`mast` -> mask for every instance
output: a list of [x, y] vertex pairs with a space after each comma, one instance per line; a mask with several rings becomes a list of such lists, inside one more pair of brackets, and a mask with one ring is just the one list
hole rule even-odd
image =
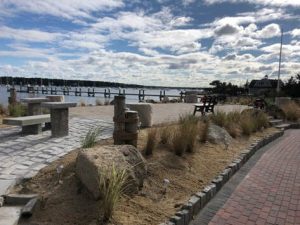
[[282, 52], [283, 35], [283, 30], [281, 28], [281, 40], [280, 49], [279, 60], [278, 75], [277, 88], [276, 90], [278, 94], [280, 91], [280, 78], [281, 68]]

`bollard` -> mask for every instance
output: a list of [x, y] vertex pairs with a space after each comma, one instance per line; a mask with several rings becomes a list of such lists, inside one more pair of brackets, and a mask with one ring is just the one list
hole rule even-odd
[[129, 144], [134, 146], [137, 147], [138, 131], [138, 124], [139, 120], [138, 113], [137, 111], [126, 111], [125, 114], [125, 131], [126, 133], [125, 144]]
[[113, 117], [114, 125], [114, 133], [113, 131], [114, 144], [117, 145], [124, 144], [124, 141], [122, 137], [125, 131], [125, 107], [126, 109], [125, 100], [125, 96], [115, 96], [114, 99], [114, 119]]

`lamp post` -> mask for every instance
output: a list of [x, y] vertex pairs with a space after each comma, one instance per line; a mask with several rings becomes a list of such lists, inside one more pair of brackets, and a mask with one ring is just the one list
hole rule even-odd
[[280, 92], [280, 77], [281, 67], [282, 51], [283, 34], [283, 31], [281, 28], [281, 41], [280, 48], [279, 61], [278, 74], [277, 89], [276, 88], [277, 94]]

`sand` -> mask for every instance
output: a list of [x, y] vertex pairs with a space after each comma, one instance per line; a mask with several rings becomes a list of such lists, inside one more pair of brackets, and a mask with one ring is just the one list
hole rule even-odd
[[[159, 145], [154, 150], [153, 156], [147, 157], [148, 172], [148, 176], [144, 183], [144, 187], [139, 193], [131, 198], [127, 197], [122, 198], [121, 202], [115, 211], [114, 218], [110, 224], [119, 225], [156, 225], [166, 220], [171, 216], [189, 199], [190, 195], [200, 190], [206, 185], [228, 165], [232, 160], [236, 158], [245, 147], [251, 144], [254, 138], [258, 138], [274, 132], [275, 128], [270, 128], [262, 132], [258, 132], [250, 137], [241, 137], [233, 140], [233, 141], [226, 150], [224, 144], [218, 145], [207, 143], [198, 143], [195, 153], [185, 153], [182, 157], [178, 157], [165, 146]], [[21, 185], [17, 186], [14, 192], [23, 193], [38, 193], [42, 198], [42, 203], [35, 211], [33, 217], [29, 220], [24, 220], [19, 224], [60, 225], [95, 225], [100, 214], [101, 201], [94, 201], [81, 185], [75, 175], [74, 171], [76, 158], [78, 149], [60, 159], [40, 171], [37, 176]], [[138, 149], [142, 151], [147, 134], [147, 130], [140, 130], [138, 145]], [[59, 165], [64, 165], [63, 178], [63, 183], [58, 185], [57, 180], [56, 167]], [[163, 179], [170, 179], [170, 184], [166, 195], [162, 194], [163, 186]], [[102, 141], [100, 144], [112, 144], [112, 139]]]
[[[167, 104], [153, 104], [153, 124], [158, 124], [172, 122], [178, 120], [179, 116], [186, 114], [193, 113], [194, 109], [194, 104], [184, 103], [171, 103]], [[111, 121], [114, 113], [114, 107], [110, 105], [106, 106], [91, 106], [70, 108], [70, 117], [93, 118], [102, 119], [106, 121]], [[215, 105], [215, 111], [221, 111], [225, 112], [236, 111], [240, 111], [248, 107], [244, 105]], [[200, 115], [199, 111], [196, 115]]]

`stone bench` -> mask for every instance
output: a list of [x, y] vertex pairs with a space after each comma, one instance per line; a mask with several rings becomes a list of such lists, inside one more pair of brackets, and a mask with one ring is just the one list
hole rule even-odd
[[74, 107], [78, 104], [74, 103], [68, 102], [44, 102], [46, 103], [42, 103], [42, 107], [48, 108], [50, 109], [51, 125], [51, 131], [52, 137], [60, 137], [67, 136], [69, 131], [69, 109], [70, 107]]
[[3, 124], [18, 126], [22, 126], [22, 134], [38, 134], [42, 132], [42, 123], [48, 123], [51, 121], [50, 116], [50, 114], [45, 114], [43, 115], [38, 115], [21, 117], [11, 118], [7, 118], [3, 119]]
[[152, 125], [152, 104], [148, 103], [136, 103], [134, 104], [127, 104], [127, 107], [131, 110], [137, 111], [138, 113], [139, 119], [141, 123], [141, 127], [151, 127]]

